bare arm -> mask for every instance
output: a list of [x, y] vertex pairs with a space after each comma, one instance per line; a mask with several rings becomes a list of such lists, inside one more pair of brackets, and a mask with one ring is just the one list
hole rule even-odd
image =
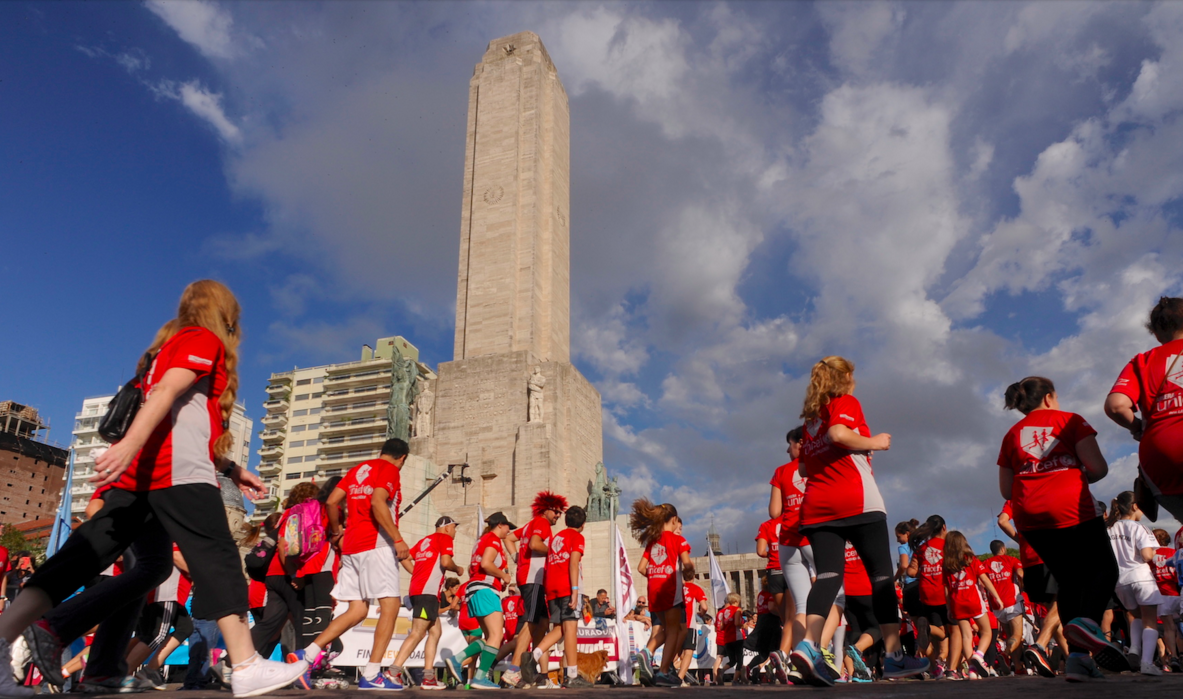
[[907, 568], [907, 576], [914, 578], [918, 576], [919, 572], [919, 558], [916, 556], [912, 556]]
[[1136, 414], [1136, 407], [1134, 403], [1127, 395], [1119, 393], [1111, 393], [1107, 396], [1104, 406], [1105, 414], [1114, 422], [1129, 431], [1135, 440], [1140, 440], [1143, 429], [1143, 422]]
[[440, 568], [445, 571], [450, 571], [462, 575], [464, 570], [459, 565], [455, 563], [453, 558], [451, 555], [443, 554], [440, 558]]
[[890, 449], [891, 441], [891, 434], [883, 433], [870, 437], [863, 437], [845, 425], [833, 425], [827, 431], [827, 435], [831, 442], [852, 451], [873, 451]]
[[532, 554], [539, 554], [546, 555], [548, 552], [548, 548], [547, 544], [537, 533], [531, 536], [529, 543], [529, 548]]
[[178, 551], [173, 551], [173, 557], [174, 565], [184, 573], [187, 574], [190, 572], [186, 561], [183, 555]]
[[643, 576], [647, 577], [648, 559], [643, 557], [642, 557], [638, 564], [638, 573]]
[[1014, 571], [1014, 579], [1019, 589], [1020, 593], [1024, 591], [1024, 573], [1022, 567], [1015, 566]]
[[497, 549], [489, 547], [484, 550], [482, 557], [481, 566], [482, 571], [487, 574], [499, 579], [506, 583], [511, 583], [512, 579], [507, 571], [505, 571], [496, 565]]
[[906, 577], [914, 577], [908, 574], [908, 571], [910, 567], [910, 561], [912, 557], [905, 553], [900, 553], [895, 579], [900, 580]]
[[983, 573], [979, 577], [979, 581], [983, 584], [994, 602], [995, 608], [998, 609], [1003, 609], [1002, 601], [997, 591], [987, 574]]
[[1004, 512], [999, 515], [997, 522], [999, 527], [999, 528], [1011, 538], [1017, 542], [1019, 535], [1016, 528], [1014, 527], [1012, 519]]
[[1140, 552], [1142, 557], [1144, 561], [1148, 563], [1154, 560], [1155, 553], [1156, 549], [1151, 547], [1143, 548]]
[[763, 538], [758, 538], [756, 542], [757, 544], [757, 555], [762, 558], [768, 558], [770, 549], [769, 542]]
[[392, 538], [397, 559], [401, 561], [409, 557], [409, 548], [394, 522], [393, 516], [388, 505], [389, 492], [384, 488], [376, 488], [372, 494], [371, 505], [371, 513], [379, 527]]
[[329, 522], [329, 536], [330, 542], [339, 553], [341, 539], [343, 535], [343, 529], [340, 522], [340, 505], [344, 500], [346, 496], [346, 492], [342, 489], [338, 488], [334, 488], [325, 504], [327, 514]]
[[680, 556], [683, 573], [683, 579], [688, 581], [693, 579], [695, 574], [695, 566], [688, 552], [683, 551]]
[[1010, 500], [1012, 497], [1014, 472], [1010, 469], [999, 466], [999, 487], [1000, 493], [1005, 500]]
[[1095, 483], [1104, 478], [1108, 472], [1108, 465], [1097, 443], [1095, 436], [1089, 436], [1077, 442], [1076, 449], [1077, 455], [1082, 462], [1087, 481], [1091, 484]]
[[778, 486], [772, 486], [768, 508], [769, 519], [777, 519], [783, 516], [783, 498], [781, 490]]
[[124, 438], [109, 448], [95, 459], [96, 474], [89, 480], [100, 487], [119, 480], [164, 417], [169, 414], [176, 399], [190, 389], [197, 382], [197, 374], [189, 369], [175, 367], [167, 370], [158, 383], [154, 385], [147, 399], [136, 415]]
[[570, 596], [570, 609], [577, 609], [577, 601], [580, 596], [578, 583], [580, 582], [580, 563], [582, 554], [576, 550], [571, 553], [569, 564], [569, 580], [575, 583], [571, 586], [572, 592]]

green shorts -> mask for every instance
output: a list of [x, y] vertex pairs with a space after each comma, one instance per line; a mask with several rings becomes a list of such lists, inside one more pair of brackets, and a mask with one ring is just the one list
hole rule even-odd
[[494, 613], [498, 613], [503, 612], [499, 595], [493, 590], [489, 588], [481, 588], [473, 592], [469, 593], [467, 601], [468, 613], [474, 619], [479, 619]]

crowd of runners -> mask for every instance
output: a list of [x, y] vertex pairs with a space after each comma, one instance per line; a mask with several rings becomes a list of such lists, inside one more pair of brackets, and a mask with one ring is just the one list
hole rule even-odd
[[[290, 686], [312, 688], [335, 671], [330, 663], [343, 635], [379, 609], [368, 662], [357, 675], [360, 689], [586, 687], [598, 678], [582, 675], [576, 635], [593, 602], [581, 589], [586, 511], [551, 492], [537, 494], [529, 521], [520, 527], [500, 512], [490, 515], [472, 552], [455, 552], [456, 520], [443, 515], [430, 535], [411, 543], [398, 529], [407, 442], [387, 439], [378, 458], [355, 465], [342, 479], [293, 487], [280, 512], [252, 534], [245, 566], [221, 506], [219, 474], [255, 497], [263, 495], [259, 478], [225, 458], [230, 438], [226, 425], [238, 391], [239, 304], [225, 285], [201, 280], [185, 288], [176, 318], [163, 325], [141, 362], [138, 383], [144, 399], [124, 433], [95, 463], [98, 491], [83, 525], [23, 583], [20, 594], [0, 615], [0, 669], [0, 697], [32, 697], [34, 680], [58, 688], [74, 673], [80, 692], [123, 693], [161, 685], [152, 674], [196, 625], [203, 638], [222, 637], [234, 697], [254, 696]], [[1021, 673], [1085, 681], [1102, 676], [1099, 668], [1155, 674], [1179, 671], [1180, 534], [1147, 529], [1139, 520], [1163, 510], [1183, 521], [1183, 299], [1163, 297], [1151, 312], [1148, 328], [1161, 345], [1130, 360], [1104, 401], [1104, 413], [1138, 440], [1139, 478], [1107, 505], [1094, 499], [1089, 487], [1109, 474], [1093, 428], [1079, 415], [1061, 410], [1053, 381], [1033, 375], [1008, 386], [1002, 400], [1022, 417], [1002, 438], [997, 462], [1003, 509], [997, 524], [1019, 548], [1015, 558], [1001, 539], [979, 553], [939, 515], [898, 523], [892, 532], [872, 467], [872, 454], [892, 447], [891, 435], [871, 431], [855, 393], [854, 364], [839, 356], [825, 357], [813, 366], [798, 425], [786, 435], [791, 460], [772, 474], [768, 515], [756, 536], [757, 552], [768, 560], [754, 611], [745, 614], [737, 594], [712, 611], [700, 587], [676, 507], [640, 499], [632, 504], [629, 529], [645, 549], [638, 566], [648, 604], [618, 614], [652, 628], [647, 645], [625, 662], [641, 684], [668, 688], [701, 681], [821, 685], [923, 676], [955, 680]], [[459, 652], [439, 653], [442, 614], [455, 613], [468, 644]], [[693, 664], [704, 623], [715, 630], [714, 667]], [[411, 629], [391, 658], [387, 652], [401, 606], [410, 606]], [[289, 622], [295, 632], [284, 662], [267, 660]], [[403, 666], [422, 641], [425, 673], [416, 678]], [[83, 636], [91, 639], [87, 653], [67, 658], [62, 651]], [[552, 676], [550, 654], [561, 645], [563, 662]], [[406, 599], [400, 576], [411, 576]]]

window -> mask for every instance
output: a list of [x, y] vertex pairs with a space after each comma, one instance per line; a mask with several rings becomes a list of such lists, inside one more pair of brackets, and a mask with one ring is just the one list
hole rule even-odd
[[314, 439], [309, 439], [304, 442], [307, 446], [313, 446], [318, 445], [320, 440], [316, 438], [312, 438]]
[[312, 415], [316, 415], [321, 413], [322, 412], [322, 408], [318, 407], [317, 408], [313, 408], [308, 411], [308, 414]]
[[318, 423], [314, 423], [307, 425], [307, 429], [310, 430], [319, 430], [321, 425], [319, 422]]
[[313, 384], [321, 384], [325, 381], [323, 376], [321, 377], [315, 377], [312, 381]]
[[287, 459], [288, 464], [302, 463], [304, 457], [289, 457], [288, 461]]
[[305, 416], [310, 412], [306, 409], [302, 409], [298, 410], [292, 412], [293, 417], [300, 416]]
[[[285, 480], [292, 480], [299, 479], [302, 475], [299, 473], [289, 473], [285, 475]], [[285, 495], [286, 493], [288, 491], [285, 491]]]
[[297, 426], [293, 426], [291, 431], [294, 432], [301, 432], [306, 430], [307, 426], [303, 425], [299, 425]]
[[309, 394], [299, 394], [295, 396], [295, 400], [297, 401], [301, 401], [309, 399]]
[[303, 441], [292, 441], [289, 446], [292, 448], [300, 447], [304, 446], [305, 442]]
[[296, 382], [296, 385], [299, 386], [309, 385], [311, 383], [311, 379], [301, 379]]
[[308, 472], [304, 472], [303, 475], [304, 478], [311, 478], [316, 476], [316, 472], [315, 471], [312, 471]]
[[315, 399], [318, 398], [322, 397], [324, 394], [323, 390], [322, 392], [318, 392], [311, 394], [311, 398]]

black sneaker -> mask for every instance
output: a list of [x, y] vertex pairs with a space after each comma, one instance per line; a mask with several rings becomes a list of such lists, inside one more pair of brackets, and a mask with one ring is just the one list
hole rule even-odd
[[575, 677], [565, 676], [562, 686], [567, 689], [581, 689], [592, 688], [594, 685], [582, 676], [577, 674]]
[[61, 662], [63, 646], [56, 633], [52, 631], [44, 620], [39, 620], [25, 629], [22, 634], [27, 644], [33, 662], [43, 677], [53, 685], [60, 687], [65, 683], [65, 679], [61, 674]]
[[702, 684], [693, 673], [687, 673], [683, 680], [684, 683], [690, 686], [701, 686]]
[[1023, 659], [1027, 667], [1033, 668], [1041, 677], [1054, 678], [1057, 674], [1052, 667], [1044, 649], [1036, 644], [1032, 644], [1027, 646], [1023, 652]]
[[674, 688], [682, 686], [682, 681], [676, 674], [659, 672], [654, 674], [654, 686], [659, 687], [663, 687]]
[[536, 682], [538, 675], [538, 666], [537, 662], [533, 656], [532, 652], [527, 652], [521, 664], [520, 670], [521, 678], [520, 686], [525, 687], [533, 686]]

